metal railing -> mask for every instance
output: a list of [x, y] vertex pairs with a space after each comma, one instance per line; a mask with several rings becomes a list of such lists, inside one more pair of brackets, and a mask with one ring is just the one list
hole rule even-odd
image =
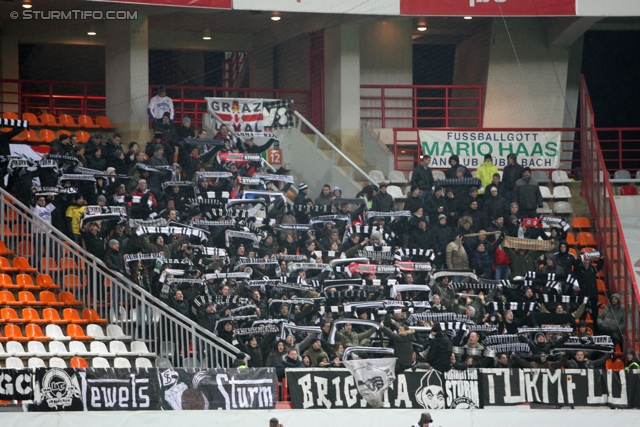
[[605, 281], [608, 285], [609, 294], [618, 293], [622, 296], [621, 302], [626, 310], [626, 321], [625, 330], [621, 331], [625, 339], [627, 348], [634, 348], [635, 343], [640, 342], [640, 315], [638, 302], [640, 301], [635, 274], [621, 226], [612, 188], [605, 164], [605, 160], [599, 143], [598, 132], [595, 126], [593, 109], [583, 75], [580, 82], [581, 145], [583, 175], [582, 186], [582, 194], [587, 199], [591, 214], [597, 230], [597, 240], [599, 249], [604, 257], [604, 267]]
[[412, 128], [425, 127], [440, 127], [467, 126], [482, 127], [483, 86], [443, 85], [361, 85], [360, 107], [361, 115], [361, 121], [367, 126], [377, 128], [408, 127]]
[[349, 166], [349, 175], [350, 179], [354, 179], [354, 173], [357, 172], [362, 176], [362, 180], [365, 180], [373, 184], [378, 185], [379, 183], [373, 179], [363, 170], [332, 143], [304, 117], [295, 110], [294, 114], [297, 119], [297, 129], [302, 132], [302, 126], [305, 125], [315, 136], [313, 142], [315, 147], [319, 149], [319, 142], [322, 141], [329, 146], [332, 151], [331, 160], [331, 164], [337, 164], [337, 158], [340, 157], [346, 161]]
[[[9, 79], [0, 79], [0, 111], [16, 111], [20, 117], [24, 112], [41, 113], [49, 113], [56, 116], [62, 114], [98, 116], [106, 114], [106, 99], [105, 84], [92, 82], [73, 82]], [[290, 99], [294, 101], [293, 107], [305, 115], [312, 113], [309, 108], [309, 91], [296, 89], [250, 88], [241, 88], [194, 86], [167, 86], [167, 95], [173, 99], [176, 121], [180, 122], [183, 117], [189, 116], [195, 129], [201, 126], [201, 115], [207, 112], [205, 97], [231, 97], [282, 99]], [[149, 99], [156, 94], [158, 85], [149, 85]]]
[[126, 335], [146, 343], [150, 351], [161, 357], [168, 358], [175, 367], [230, 367], [238, 350], [198, 324], [178, 313], [162, 301], [153, 296], [122, 275], [109, 269], [102, 260], [88, 253], [58, 230], [31, 213], [29, 209], [4, 190], [0, 188], [0, 239], [19, 256], [25, 256], [40, 274], [49, 275], [53, 282], [61, 286], [61, 292], [69, 292], [87, 308], [94, 309], [111, 324], [120, 326]]

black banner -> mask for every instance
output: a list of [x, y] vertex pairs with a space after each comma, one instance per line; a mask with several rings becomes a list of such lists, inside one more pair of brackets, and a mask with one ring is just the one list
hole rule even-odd
[[[480, 403], [479, 370], [453, 371], [443, 374], [432, 369], [431, 371], [404, 372], [399, 374], [384, 396], [384, 408], [455, 409], [479, 408]], [[345, 369], [291, 369], [286, 371], [288, 385], [294, 409], [362, 408], [369, 407], [364, 399], [359, 395], [352, 375]]]
[[4, 381], [0, 382], [0, 392], [10, 390], [11, 394], [0, 395], [3, 400], [34, 400], [28, 408], [30, 412], [67, 411], [126, 411], [149, 410], [225, 410], [248, 409], [274, 409], [276, 401], [276, 377], [274, 368], [190, 370], [179, 369], [58, 369], [37, 368], [33, 376], [30, 370], [1, 370], [0, 374]]
[[0, 369], [0, 400], [33, 400], [33, 389], [32, 369]]
[[624, 371], [616, 372], [612, 370], [578, 369], [553, 370], [541, 369], [482, 369], [483, 399], [484, 406], [495, 406], [516, 405], [526, 403], [537, 403], [558, 406], [588, 406], [605, 405], [617, 407], [624, 407], [628, 406], [627, 389], [627, 377], [635, 376]]

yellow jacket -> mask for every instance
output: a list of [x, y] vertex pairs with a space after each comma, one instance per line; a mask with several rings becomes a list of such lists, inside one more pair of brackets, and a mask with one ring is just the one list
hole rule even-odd
[[476, 172], [476, 178], [481, 180], [483, 186], [482, 190], [479, 189], [478, 194], [484, 194], [485, 190], [484, 190], [488, 185], [492, 183], [493, 177], [494, 174], [498, 173], [497, 167], [491, 162], [483, 162]]

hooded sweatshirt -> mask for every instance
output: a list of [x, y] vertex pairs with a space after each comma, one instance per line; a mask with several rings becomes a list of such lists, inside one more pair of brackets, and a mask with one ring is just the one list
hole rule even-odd
[[523, 166], [517, 163], [517, 156], [512, 153], [507, 156], [507, 159], [511, 157], [515, 163], [513, 165], [507, 164], [504, 168], [502, 181], [507, 191], [513, 191], [516, 181], [521, 178], [524, 170]]
[[615, 297], [619, 301], [614, 305], [612, 301], [609, 305], [605, 306], [604, 310], [598, 315], [597, 322], [598, 326], [602, 331], [609, 332], [618, 332], [624, 328], [625, 316], [625, 312], [620, 303], [620, 294], [615, 293], [611, 295], [611, 300]]

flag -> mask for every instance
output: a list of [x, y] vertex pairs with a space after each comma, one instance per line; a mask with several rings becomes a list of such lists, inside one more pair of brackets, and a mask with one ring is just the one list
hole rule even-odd
[[293, 117], [291, 111], [291, 107], [294, 101], [290, 100], [263, 100], [263, 109], [264, 125], [265, 129], [273, 130], [274, 129], [285, 129], [293, 127]]
[[383, 407], [383, 397], [385, 392], [393, 383], [395, 379], [395, 370], [396, 358], [384, 358], [380, 359], [371, 359], [348, 361], [342, 362], [354, 377], [357, 389], [360, 394], [372, 407], [377, 408]]

